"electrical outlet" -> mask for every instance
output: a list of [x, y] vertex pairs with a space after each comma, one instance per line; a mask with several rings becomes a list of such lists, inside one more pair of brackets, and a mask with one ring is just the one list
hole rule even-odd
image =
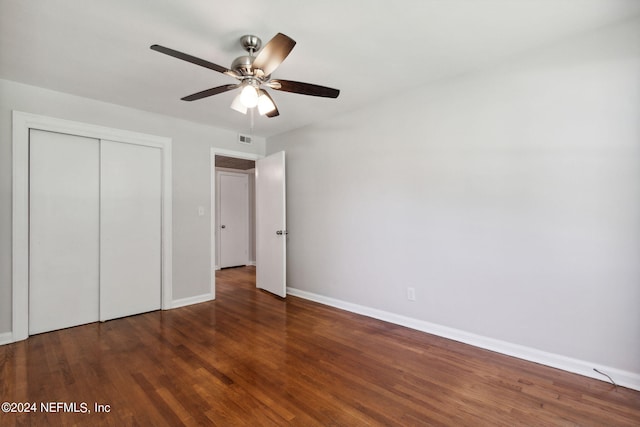
[[415, 289], [416, 288], [410, 287], [408, 288], [407, 289], [407, 299], [411, 301], [415, 301], [416, 300]]

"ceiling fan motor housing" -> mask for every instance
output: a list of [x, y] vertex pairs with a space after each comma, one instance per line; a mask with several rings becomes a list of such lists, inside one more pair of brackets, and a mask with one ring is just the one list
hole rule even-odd
[[231, 66], [231, 70], [232, 70], [241, 75], [252, 75], [252, 65], [254, 57], [246, 55], [245, 56], [241, 56], [237, 58], [232, 62]]

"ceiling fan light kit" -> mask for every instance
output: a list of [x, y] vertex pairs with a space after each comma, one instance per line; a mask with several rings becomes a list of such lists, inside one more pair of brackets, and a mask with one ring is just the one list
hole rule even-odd
[[260, 94], [258, 98], [258, 110], [260, 115], [265, 115], [272, 112], [276, 110], [275, 104], [271, 98], [264, 89], [260, 89]]
[[[296, 43], [293, 39], [279, 32], [263, 47], [260, 38], [254, 35], [245, 35], [240, 38], [240, 44], [249, 54], [238, 57], [232, 63], [229, 69], [194, 56], [155, 44], [149, 47], [153, 50], [216, 71], [234, 78], [240, 82], [233, 84], [229, 84], [212, 88], [183, 97], [183, 101], [193, 101], [237, 89], [241, 89], [231, 104], [231, 109], [246, 114], [248, 110], [257, 107], [259, 114], [270, 118], [280, 115], [275, 102], [264, 87], [275, 90], [312, 96], [331, 98], [337, 98], [340, 90], [313, 84], [287, 80], [271, 79], [271, 75], [290, 53]], [[258, 55], [254, 56], [257, 51]]]
[[248, 108], [252, 108], [257, 106], [258, 102], [258, 94], [257, 90], [254, 85], [250, 83], [245, 86], [242, 90], [240, 99], [244, 106]]
[[247, 114], [248, 108], [242, 103], [241, 98], [241, 94], [240, 92], [234, 99], [231, 104], [230, 108], [234, 110], [243, 114]]

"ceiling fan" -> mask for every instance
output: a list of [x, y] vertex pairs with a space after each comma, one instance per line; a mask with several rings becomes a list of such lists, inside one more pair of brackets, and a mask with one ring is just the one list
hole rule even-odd
[[281, 79], [272, 79], [271, 75], [290, 53], [296, 43], [293, 39], [279, 32], [260, 50], [262, 44], [261, 39], [253, 35], [244, 35], [240, 40], [243, 47], [249, 54], [237, 58], [232, 62], [231, 67], [227, 68], [194, 56], [155, 44], [149, 47], [153, 50], [230, 76], [239, 81], [238, 83], [224, 85], [212, 88], [180, 98], [185, 101], [193, 101], [237, 89], [242, 89], [231, 104], [231, 108], [244, 114], [251, 108], [257, 107], [260, 114], [269, 117], [277, 117], [279, 113], [274, 101], [265, 88], [306, 95], [331, 98], [337, 98], [340, 90], [313, 84]]

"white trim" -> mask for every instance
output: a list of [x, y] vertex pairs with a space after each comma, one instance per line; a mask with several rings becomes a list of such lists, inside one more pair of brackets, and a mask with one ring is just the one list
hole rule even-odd
[[216, 264], [216, 226], [216, 220], [217, 216], [216, 209], [216, 179], [215, 156], [219, 155], [250, 160], [257, 160], [265, 157], [259, 154], [235, 151], [212, 147], [210, 150], [210, 230], [210, 289], [214, 300], [216, 295], [215, 286], [215, 271], [220, 269]]
[[10, 332], [6, 332], [4, 333], [0, 333], [0, 345], [8, 344], [14, 342], [13, 338], [13, 334]]
[[324, 296], [294, 288], [288, 287], [287, 294], [373, 318], [435, 335], [485, 349], [581, 375], [603, 381], [608, 382], [607, 378], [592, 370], [595, 368], [607, 374], [613, 378], [617, 385], [640, 391], [640, 374], [605, 366], [595, 363], [581, 360], [539, 350], [533, 348], [507, 342], [440, 325], [396, 314]]
[[264, 157], [264, 155], [253, 153], [238, 151], [223, 149], [212, 147], [211, 151], [214, 155], [213, 159], [212, 166], [215, 166], [215, 154], [219, 155], [229, 157], [239, 158], [249, 160], [256, 160], [260, 159]]
[[13, 111], [13, 128], [12, 143], [13, 157], [12, 161], [13, 171], [12, 206], [12, 338], [15, 342], [28, 338], [28, 259], [29, 255], [28, 242], [29, 225], [28, 220], [28, 192], [29, 174], [27, 165], [29, 161], [28, 154], [28, 147], [29, 131], [29, 118]]
[[28, 240], [29, 226], [28, 222], [29, 144], [29, 129], [34, 129], [83, 136], [103, 140], [150, 146], [160, 148], [163, 154], [162, 237], [162, 309], [171, 309], [172, 297], [172, 169], [171, 138], [162, 137], [61, 119], [21, 112], [13, 110], [13, 133], [12, 137], [13, 161], [12, 216], [12, 341], [19, 341], [28, 338], [28, 275], [29, 267]]
[[215, 173], [216, 175], [215, 161], [216, 149], [212, 148], [210, 150], [210, 182], [210, 252], [210, 292], [214, 300], [216, 296], [215, 277], [215, 271], [219, 270], [219, 268], [216, 264], [216, 240], [215, 236], [216, 228], [216, 184]]
[[172, 301], [172, 308], [177, 308], [191, 305], [210, 301], [214, 300], [214, 296], [211, 294], [203, 294], [201, 295], [184, 298]]
[[255, 170], [254, 168], [246, 170], [234, 169], [230, 168], [216, 167], [216, 172], [229, 172], [239, 174], [244, 174], [248, 176], [253, 175], [255, 174]]

